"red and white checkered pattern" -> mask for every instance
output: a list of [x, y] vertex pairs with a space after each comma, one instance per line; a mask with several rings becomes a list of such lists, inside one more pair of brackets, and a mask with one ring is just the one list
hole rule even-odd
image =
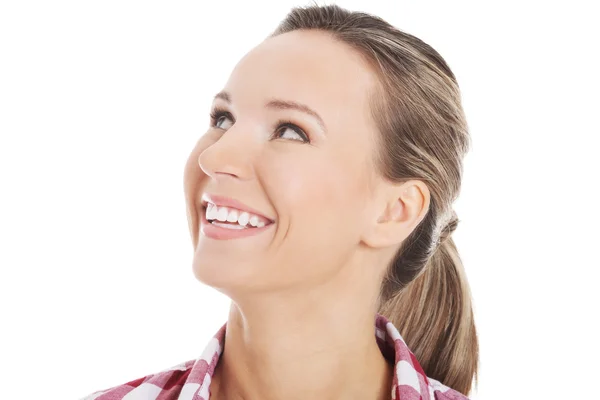
[[[198, 359], [187, 361], [162, 371], [132, 381], [115, 387], [92, 393], [80, 400], [207, 400], [211, 397], [209, 390], [212, 376], [222, 351], [222, 344], [225, 337], [226, 323], [219, 330], [207, 345], [203, 353]], [[384, 356], [395, 363], [393, 383], [391, 390], [391, 400], [469, 400], [466, 396], [425, 375], [423, 370], [413, 354], [409, 349], [395, 326], [383, 316], [377, 314], [375, 325], [376, 340]]]

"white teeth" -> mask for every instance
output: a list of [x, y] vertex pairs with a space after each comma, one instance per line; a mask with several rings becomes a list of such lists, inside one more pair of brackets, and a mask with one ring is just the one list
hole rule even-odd
[[209, 203], [207, 207], [205, 216], [207, 220], [212, 220], [216, 219], [217, 209], [217, 207], [210, 203]]
[[246, 229], [245, 227], [241, 226], [238, 224], [231, 224], [216, 222], [211, 223], [222, 228], [231, 229], [235, 230]]
[[238, 221], [238, 211], [234, 209], [230, 210], [227, 217], [227, 221], [233, 223]]
[[259, 220], [257, 216], [253, 215], [249, 218], [249, 222], [251, 226], [257, 227]]
[[228, 221], [227, 220], [228, 215], [229, 209], [228, 211], [227, 207], [219, 207], [218, 210], [217, 214], [216, 219], [222, 222]]
[[238, 220], [238, 224], [242, 226], [246, 226], [248, 223], [250, 217], [248, 213], [247, 212], [243, 212], [239, 215]]
[[[265, 226], [265, 222], [259, 217], [250, 213], [231, 208], [223, 207], [210, 203], [208, 203], [206, 207], [205, 216], [207, 221], [211, 221], [215, 225], [222, 227], [227, 227], [231, 229], [243, 229], [248, 225], [259, 228]], [[239, 223], [235, 225], [219, 223], [221, 222]]]

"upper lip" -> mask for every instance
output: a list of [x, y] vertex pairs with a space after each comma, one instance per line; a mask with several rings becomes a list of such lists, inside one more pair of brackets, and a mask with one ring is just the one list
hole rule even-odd
[[270, 221], [270, 222], [274, 222], [274, 219], [269, 217], [265, 215], [259, 211], [254, 209], [235, 199], [228, 197], [212, 194], [207, 193], [203, 193], [201, 199], [201, 204], [204, 208], [209, 202], [218, 206], [223, 206], [230, 207], [253, 214], [260, 216]]

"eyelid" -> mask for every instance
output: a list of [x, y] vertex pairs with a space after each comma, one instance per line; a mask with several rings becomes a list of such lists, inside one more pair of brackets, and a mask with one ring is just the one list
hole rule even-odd
[[299, 136], [303, 138], [302, 142], [309, 144], [311, 143], [311, 138], [309, 134], [299, 125], [287, 119], [279, 119], [275, 124], [276, 133], [280, 128], [287, 128], [292, 130], [296, 132]]
[[[274, 131], [278, 132], [280, 128], [286, 127], [295, 131], [299, 136], [304, 138], [300, 141], [306, 144], [312, 144], [311, 135], [307, 131], [298, 124], [294, 122], [290, 119], [278, 119], [274, 125]], [[211, 123], [211, 127], [216, 127], [216, 123], [219, 118], [223, 116], [227, 117], [231, 120], [234, 125], [235, 119], [232, 114], [223, 107], [219, 106], [214, 106], [210, 113]]]
[[216, 123], [218, 119], [222, 116], [224, 116], [228, 118], [234, 123], [235, 123], [235, 119], [234, 119], [232, 114], [224, 108], [223, 108], [219, 106], [214, 106], [210, 113], [211, 125], [211, 126], [216, 127]]

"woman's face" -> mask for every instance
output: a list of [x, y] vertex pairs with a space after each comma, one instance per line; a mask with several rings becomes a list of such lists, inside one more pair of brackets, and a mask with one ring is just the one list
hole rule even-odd
[[[313, 287], [331, 280], [356, 257], [363, 232], [373, 220], [371, 193], [375, 171], [373, 162], [375, 125], [370, 113], [367, 96], [376, 86], [375, 76], [354, 50], [317, 31], [295, 31], [266, 40], [247, 54], [235, 67], [220, 95], [215, 98], [212, 111], [215, 117], [206, 133], [200, 138], [187, 161], [184, 178], [189, 225], [194, 247], [193, 271], [199, 280], [230, 295], [242, 291], [272, 290]], [[207, 220], [206, 215], [205, 204], [210, 208]], [[235, 222], [218, 221], [227, 218]]]

